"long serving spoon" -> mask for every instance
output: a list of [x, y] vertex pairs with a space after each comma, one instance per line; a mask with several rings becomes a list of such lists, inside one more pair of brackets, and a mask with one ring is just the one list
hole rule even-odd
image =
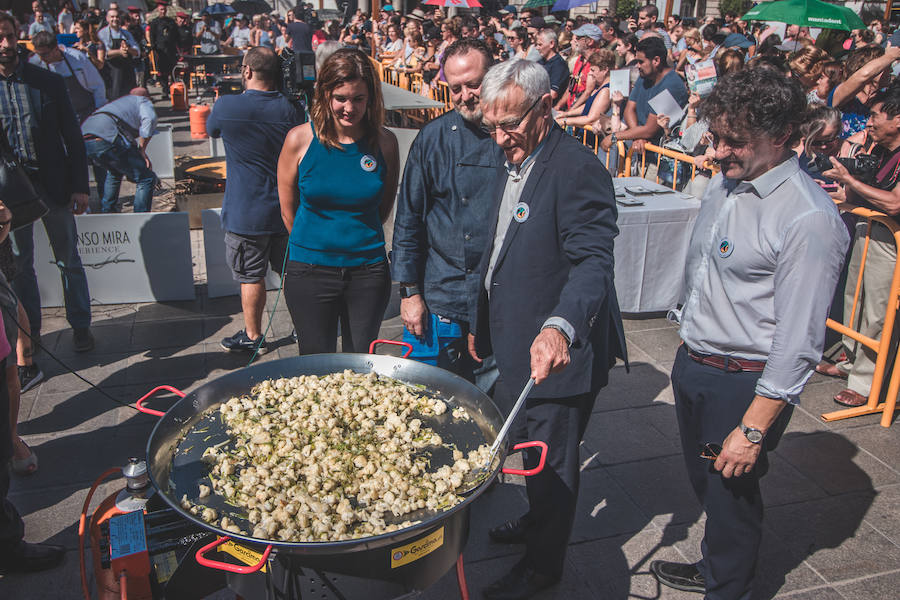
[[510, 429], [515, 418], [520, 411], [535, 383], [534, 378], [530, 378], [521, 392], [517, 401], [508, 416], [491, 447], [489, 456], [485, 463], [480, 467], [469, 472], [456, 492], [458, 495], [467, 495], [480, 486], [489, 475], [495, 458], [499, 448], [507, 436]]

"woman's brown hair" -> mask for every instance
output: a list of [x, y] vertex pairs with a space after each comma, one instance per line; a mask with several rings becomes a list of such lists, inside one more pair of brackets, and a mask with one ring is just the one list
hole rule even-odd
[[788, 65], [794, 75], [803, 78], [811, 78], [814, 69], [817, 63], [830, 59], [829, 55], [823, 50], [813, 45], [808, 45], [791, 54], [788, 63]]
[[745, 62], [743, 53], [734, 49], [728, 49], [716, 56], [715, 63], [718, 77], [723, 77], [728, 74], [742, 70]]
[[337, 51], [326, 60], [318, 74], [311, 111], [312, 123], [318, 138], [323, 145], [332, 148], [341, 148], [338, 138], [337, 126], [331, 107], [332, 94], [336, 88], [348, 82], [361, 81], [365, 84], [368, 94], [367, 105], [362, 124], [363, 130], [363, 139], [373, 146], [377, 146], [384, 119], [384, 107], [380, 84], [372, 62], [366, 54], [356, 49], [345, 48]]
[[587, 61], [591, 66], [595, 66], [601, 69], [612, 70], [615, 66], [616, 58], [614, 53], [610, 50], [606, 48], [602, 48], [593, 53], [588, 59]]

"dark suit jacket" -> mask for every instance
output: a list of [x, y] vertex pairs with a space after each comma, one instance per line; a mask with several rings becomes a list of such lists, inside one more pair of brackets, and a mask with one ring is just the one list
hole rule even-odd
[[89, 193], [88, 170], [85, 148], [79, 122], [72, 107], [66, 86], [62, 77], [45, 69], [26, 63], [22, 72], [23, 81], [30, 87], [31, 101], [36, 113], [37, 131], [33, 132], [39, 164], [38, 183], [45, 194], [45, 203], [61, 206], [70, 206], [72, 192]]
[[[494, 354], [502, 377], [512, 389], [524, 385], [530, 375], [530, 346], [547, 318], [554, 316], [565, 318], [575, 329], [575, 340], [570, 349], [571, 362], [562, 372], [553, 374], [532, 393], [539, 398], [559, 398], [597, 391], [608, 382], [608, 370], [619, 356], [627, 361], [624, 336], [614, 283], [614, 239], [618, 232], [616, 223], [617, 213], [611, 177], [595, 155], [573, 138], [554, 125], [529, 175], [520, 201], [529, 204], [529, 216], [524, 222], [511, 221], [493, 273], [489, 300], [484, 288], [484, 280], [491, 254], [490, 247], [485, 251], [480, 267], [482, 275], [476, 330], [476, 348], [480, 356]], [[500, 203], [507, 178], [505, 167], [498, 170], [495, 193], [496, 203], [489, 224], [493, 241]]]

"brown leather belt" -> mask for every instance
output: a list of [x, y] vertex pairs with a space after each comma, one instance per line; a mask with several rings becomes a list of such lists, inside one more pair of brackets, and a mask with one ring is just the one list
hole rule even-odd
[[90, 134], [86, 134], [82, 136], [85, 141], [96, 140], [98, 140], [103, 139], [95, 135]]
[[728, 372], [762, 372], [766, 366], [766, 361], [756, 361], [725, 356], [718, 355], [702, 354], [694, 351], [688, 348], [687, 351], [690, 358], [696, 362]]

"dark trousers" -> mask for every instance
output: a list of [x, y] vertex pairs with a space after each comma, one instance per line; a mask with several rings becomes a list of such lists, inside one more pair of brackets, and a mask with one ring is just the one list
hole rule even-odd
[[7, 386], [6, 362], [8, 359], [0, 360], [0, 562], [4, 553], [15, 547], [24, 536], [24, 523], [14, 506], [7, 500], [10, 484], [10, 472], [6, 465], [13, 454], [11, 435], [10, 410]]
[[[526, 478], [529, 510], [523, 519], [528, 525], [525, 559], [529, 566], [552, 577], [561, 577], [567, 547], [573, 524], [580, 479], [579, 446], [593, 408], [595, 392], [566, 398], [544, 399], [529, 397], [510, 438], [510, 447], [517, 442], [537, 440], [547, 443], [549, 447], [546, 463], [542, 473]], [[521, 391], [520, 383], [505, 381], [502, 374], [496, 385], [494, 399], [504, 416], [512, 409]], [[537, 467], [540, 452], [529, 450], [525, 452], [524, 461], [526, 469]], [[538, 386], [532, 392], [541, 393]]]
[[169, 87], [172, 71], [177, 61], [177, 52], [167, 52], [159, 50], [155, 50], [155, 65], [158, 75], [158, 81], [164, 97], [168, 97], [170, 93]]
[[343, 352], [367, 353], [369, 345], [377, 336], [389, 299], [391, 283], [387, 261], [356, 267], [331, 267], [288, 261], [284, 281], [284, 292], [285, 300], [298, 336], [301, 354], [332, 353], [336, 351], [337, 327], [340, 319], [342, 329]]
[[750, 599], [762, 532], [763, 508], [759, 482], [768, 469], [767, 452], [775, 448], [792, 414], [792, 406], [787, 406], [767, 433], [757, 463], [749, 473], [727, 479], [713, 468], [713, 462], [699, 457], [703, 446], [710, 442], [720, 444], [740, 423], [755, 394], [755, 387], [761, 373], [738, 372], [732, 373], [697, 363], [688, 356], [686, 347], [682, 345], [678, 351], [671, 376], [684, 458], [692, 486], [707, 515], [704, 539], [701, 544], [702, 558], [697, 566], [706, 579], [706, 598], [710, 600]]

